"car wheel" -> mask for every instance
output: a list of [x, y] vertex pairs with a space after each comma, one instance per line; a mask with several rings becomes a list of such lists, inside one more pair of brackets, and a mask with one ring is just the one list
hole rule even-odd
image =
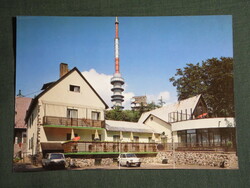
[[130, 167], [130, 163], [128, 161], [126, 164], [127, 167]]
[[137, 167], [140, 167], [142, 165], [139, 163], [138, 162]]

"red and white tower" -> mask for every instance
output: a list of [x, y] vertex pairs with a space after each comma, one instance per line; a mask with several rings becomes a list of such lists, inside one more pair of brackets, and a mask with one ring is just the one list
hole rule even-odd
[[122, 103], [124, 101], [122, 93], [124, 91], [123, 87], [124, 83], [124, 79], [121, 76], [120, 70], [119, 49], [119, 24], [118, 19], [116, 16], [115, 25], [115, 62], [115, 72], [112, 78], [111, 79], [111, 83], [113, 86], [114, 87], [110, 90], [114, 93], [113, 94], [111, 97], [111, 101], [113, 102], [113, 107], [111, 108], [123, 108]]

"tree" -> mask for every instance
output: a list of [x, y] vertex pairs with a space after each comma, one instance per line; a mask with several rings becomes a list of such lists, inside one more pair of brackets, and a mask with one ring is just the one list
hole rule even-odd
[[105, 112], [105, 119], [109, 120], [126, 121], [133, 122], [137, 122], [140, 117], [140, 112], [138, 111], [127, 110], [111, 109], [113, 110], [109, 110]]
[[202, 63], [192, 64], [193, 63], [186, 64], [187, 66], [182, 69], [177, 69], [175, 76], [169, 79], [173, 84], [177, 88], [178, 100], [182, 100], [199, 94], [202, 94], [206, 102], [209, 109], [210, 114], [215, 117], [223, 117], [234, 116], [234, 104], [233, 69], [233, 59], [229, 57], [222, 57], [219, 59], [215, 58], [207, 59], [206, 61], [202, 61]]
[[105, 119], [109, 120], [126, 121], [133, 122], [137, 122], [139, 119], [142, 113], [152, 110], [153, 110], [160, 107], [161, 106], [157, 105], [153, 102], [150, 103], [146, 106], [142, 104], [141, 104], [139, 109], [137, 110], [123, 110], [119, 108], [116, 108], [111, 110], [107, 110], [105, 113]]

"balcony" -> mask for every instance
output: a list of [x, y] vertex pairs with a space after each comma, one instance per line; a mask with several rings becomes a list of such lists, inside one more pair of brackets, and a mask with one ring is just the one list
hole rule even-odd
[[105, 126], [105, 121], [97, 120], [88, 119], [82, 118], [72, 118], [60, 117], [48, 116], [44, 116], [43, 121], [43, 125], [54, 125], [70, 127], [70, 126], [79, 127], [89, 127], [100, 128], [104, 128]]
[[143, 153], [154, 153], [158, 151], [157, 148], [157, 143], [142, 143], [122, 142], [102, 142], [96, 141], [98, 142], [90, 141], [70, 141], [62, 144], [65, 153], [86, 154], [113, 154], [121, 152]]

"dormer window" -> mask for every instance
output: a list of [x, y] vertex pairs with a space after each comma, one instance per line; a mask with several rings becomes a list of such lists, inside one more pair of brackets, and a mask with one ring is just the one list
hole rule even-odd
[[80, 90], [80, 86], [72, 85], [70, 85], [69, 88], [70, 91], [74, 92], [78, 92], [79, 94]]

